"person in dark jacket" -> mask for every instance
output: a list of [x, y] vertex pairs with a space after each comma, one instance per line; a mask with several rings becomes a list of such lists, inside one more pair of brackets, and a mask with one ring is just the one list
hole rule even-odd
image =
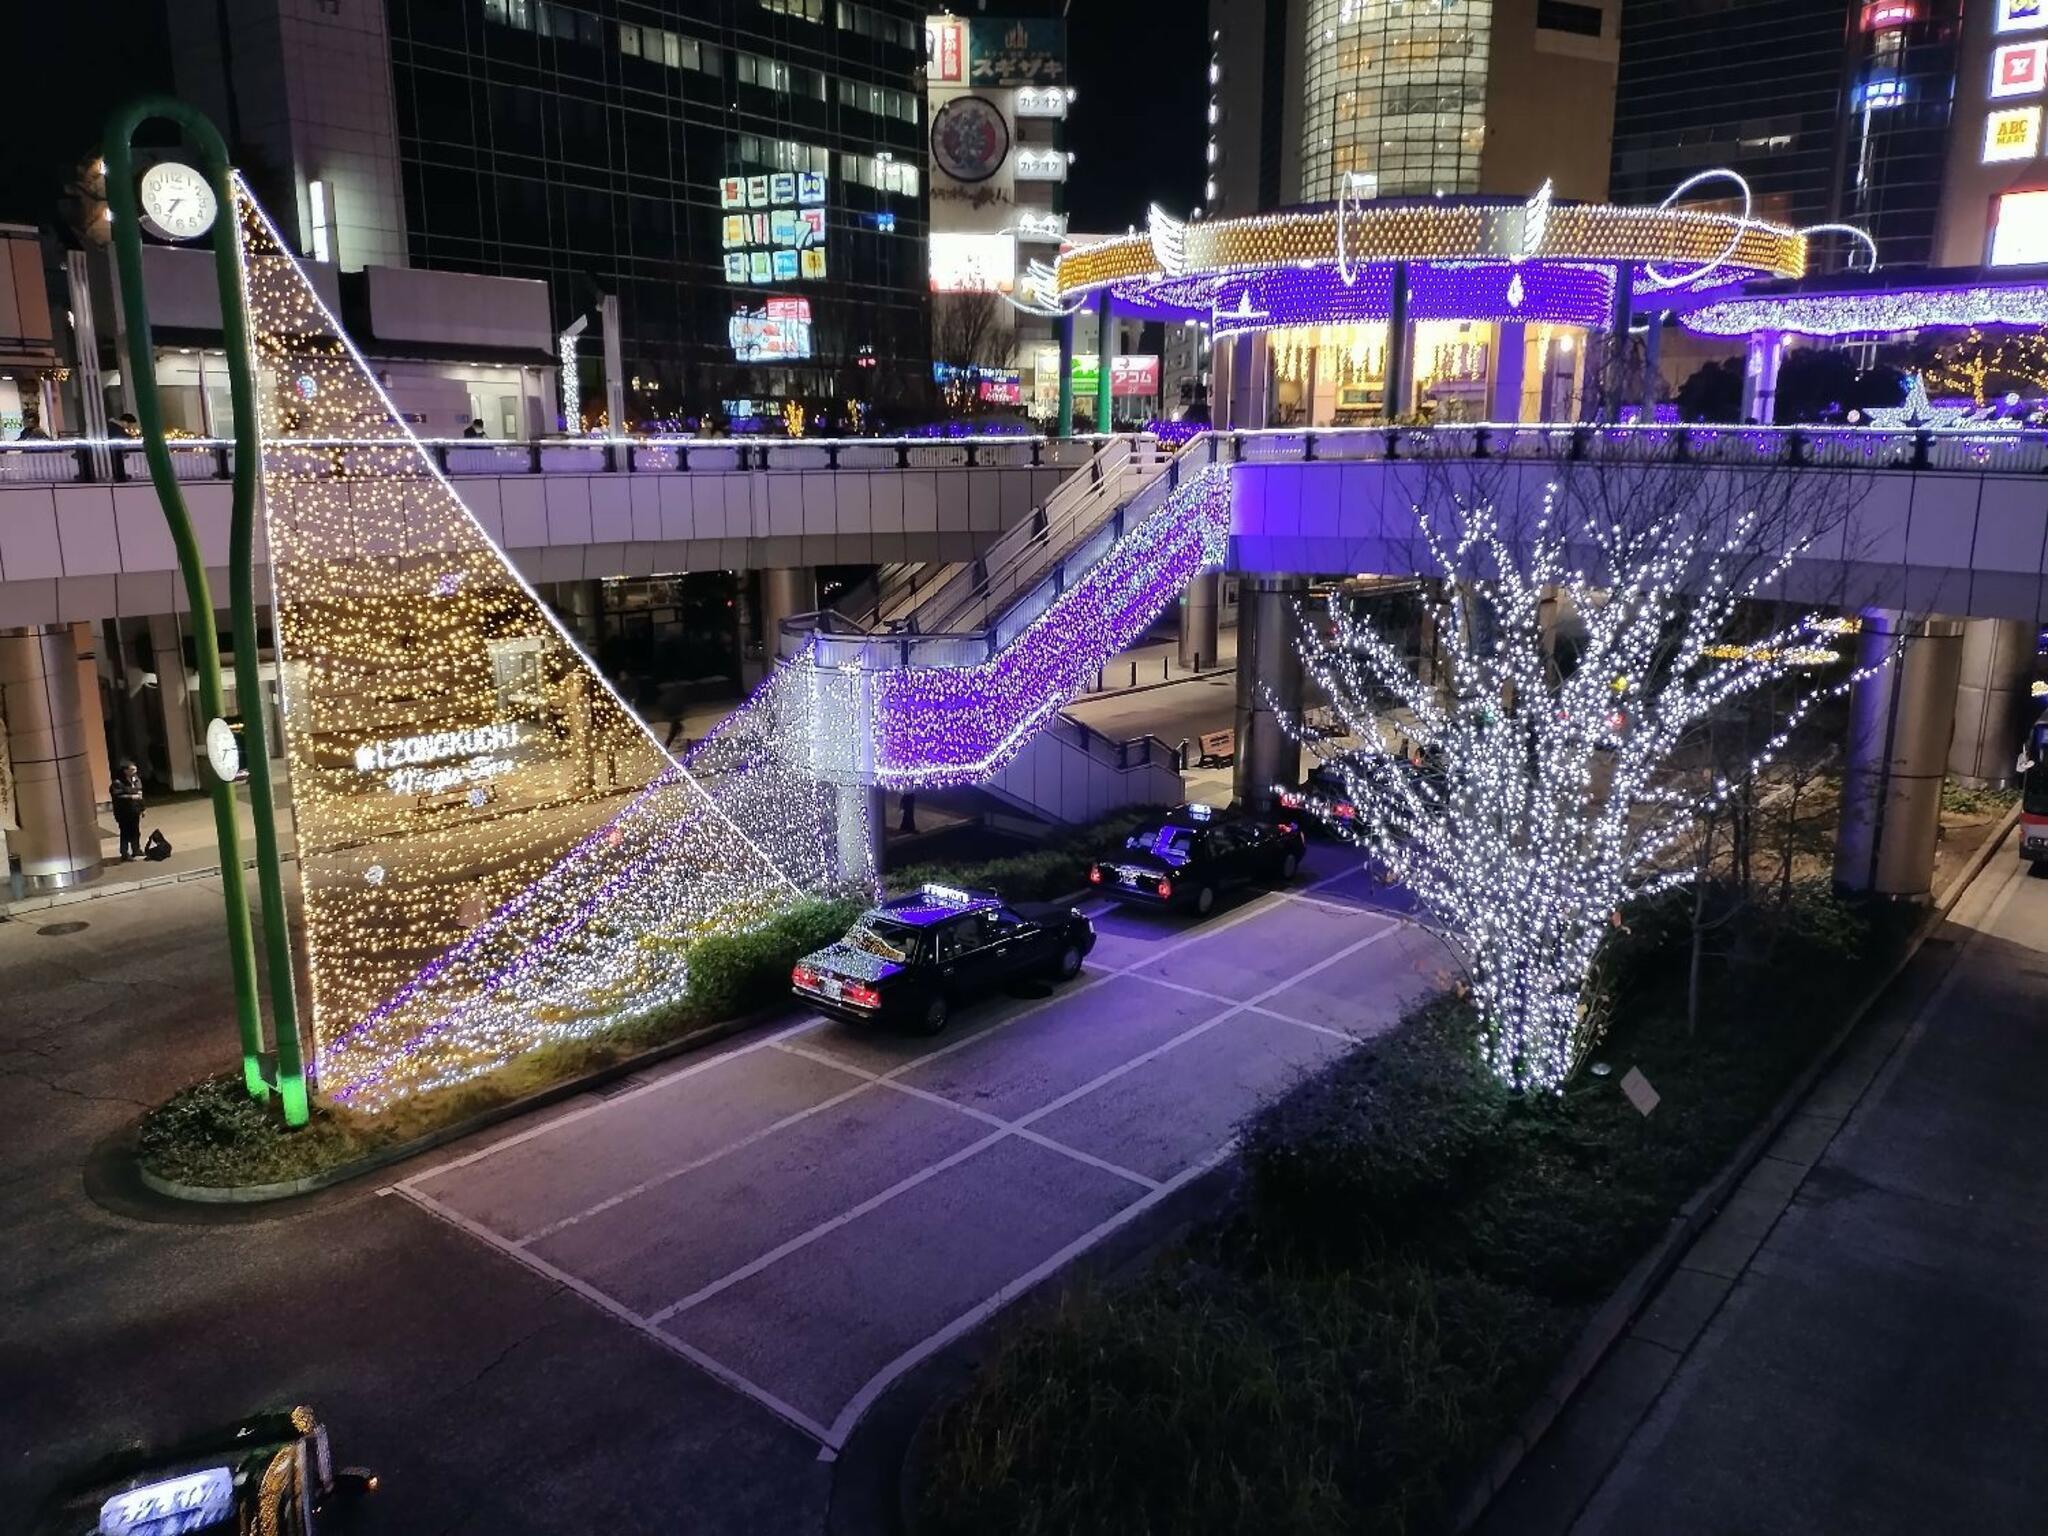
[[110, 797], [120, 839], [120, 859], [126, 863], [142, 854], [140, 829], [144, 808], [144, 791], [136, 764], [124, 759], [110, 785]]

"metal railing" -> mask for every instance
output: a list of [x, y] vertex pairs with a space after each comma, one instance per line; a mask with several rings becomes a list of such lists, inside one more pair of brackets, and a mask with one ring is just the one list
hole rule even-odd
[[[1207, 463], [1423, 460], [1491, 460], [1614, 463], [1670, 463], [2048, 474], [2048, 430], [2001, 431], [1969, 426], [1909, 429], [1815, 426], [1482, 423], [1411, 427], [1210, 430], [1185, 446]], [[703, 439], [679, 438], [496, 440], [457, 439], [272, 440], [313, 450], [422, 446], [443, 474], [462, 476], [1011, 467], [1080, 468], [1108, 445], [1133, 441], [1128, 435], [1070, 438]], [[148, 481], [147, 465], [136, 439], [0, 441], [0, 485]], [[222, 440], [182, 439], [170, 445], [176, 472], [183, 481], [227, 480], [232, 474], [233, 445]]]
[[[649, 473], [722, 473], [757, 470], [873, 470], [943, 468], [1079, 468], [1115, 437], [1100, 435], [1070, 439], [1035, 437], [798, 439], [753, 440], [677, 438], [494, 440], [472, 439], [269, 439], [269, 445], [320, 451], [420, 447], [446, 476]], [[123, 438], [110, 440], [65, 439], [0, 441], [0, 484], [147, 483], [149, 475], [140, 441]], [[233, 444], [223, 439], [178, 439], [169, 448], [180, 480], [229, 480], [233, 473]]]
[[1069, 477], [1030, 517], [999, 537], [975, 560], [965, 565], [903, 617], [903, 625], [913, 632], [956, 633], [983, 628], [1021, 594], [1037, 586], [1110, 523], [1121, 533], [1120, 515], [1134, 489], [1141, 490], [1161, 478], [1171, 459], [1152, 436], [1142, 435], [1109, 441], [1093, 456], [1085, 470]]
[[1177, 748], [1150, 733], [1130, 738], [1112, 738], [1061, 710], [1043, 727], [1046, 732], [1075, 745], [1092, 757], [1122, 773], [1153, 765], [1180, 769]]

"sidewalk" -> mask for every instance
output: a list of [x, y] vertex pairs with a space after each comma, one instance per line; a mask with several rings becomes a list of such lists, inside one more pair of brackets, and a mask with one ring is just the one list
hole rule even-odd
[[[207, 795], [188, 792], [148, 803], [142, 822], [143, 838], [159, 829], [172, 846], [171, 857], [157, 863], [139, 858], [127, 863], [120, 862], [118, 831], [107, 813], [99, 818], [103, 869], [98, 879], [66, 890], [11, 899], [11, 887], [0, 882], [0, 915], [22, 915], [69, 904], [218, 874], [219, 852], [211, 800]], [[245, 787], [237, 791], [237, 813], [245, 868], [254, 865], [254, 829]], [[282, 808], [277, 821], [281, 856], [287, 862], [296, 856], [289, 806]], [[282, 764], [278, 764], [277, 777], [282, 778]]]
[[1669, 1277], [1473, 1528], [1484, 1536], [1616, 1536], [1652, 1530], [1674, 1536], [1777, 1532], [2038, 1531], [2048, 1491], [2048, 1403], [2038, 1385], [2048, 1371], [2048, 1115], [2042, 1107], [2048, 1076], [2048, 883], [2029, 880], [2006, 842]]

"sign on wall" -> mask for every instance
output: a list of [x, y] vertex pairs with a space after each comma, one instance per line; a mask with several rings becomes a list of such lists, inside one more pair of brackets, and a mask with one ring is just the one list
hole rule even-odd
[[764, 284], [826, 278], [826, 177], [820, 172], [805, 171], [720, 178], [721, 235], [726, 281], [737, 284]]
[[1987, 115], [1981, 159], [1985, 164], [2031, 159], [2038, 153], [2041, 118], [2041, 106], [2030, 106], [1992, 111]]
[[1014, 290], [1017, 263], [1015, 236], [1000, 232], [933, 232], [929, 238], [929, 285], [933, 293], [1008, 293]]
[[930, 16], [925, 23], [928, 85], [964, 85], [967, 81], [967, 24], [964, 20], [949, 16]]
[[2004, 193], [1995, 199], [1989, 261], [1992, 266], [2029, 265], [2048, 261], [2048, 190]]
[[1990, 96], [1999, 99], [2040, 94], [2044, 84], [2044, 65], [2048, 65], [2048, 41], [2031, 41], [1998, 47], [1994, 52]]
[[[1050, 19], [975, 18], [970, 24], [969, 83], [978, 86], [1045, 86], [1065, 83], [1066, 46], [1063, 21]], [[2003, 0], [2014, 5], [2024, 0]]]
[[934, 167], [955, 181], [971, 184], [985, 182], [1001, 168], [1010, 151], [1011, 133], [1003, 112], [995, 103], [976, 95], [959, 95], [946, 102], [932, 116], [930, 139]]
[[767, 362], [808, 359], [812, 356], [812, 318], [809, 300], [802, 298], [769, 298], [762, 309], [738, 308], [729, 320], [729, 339], [736, 359], [745, 362]]

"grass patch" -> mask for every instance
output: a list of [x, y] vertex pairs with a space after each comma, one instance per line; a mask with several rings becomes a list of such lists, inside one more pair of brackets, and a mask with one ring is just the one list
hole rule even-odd
[[[1835, 1027], [1898, 933], [1864, 924], [1817, 892], [1775, 930], [1764, 970], [1715, 961], [1709, 1010], [1694, 1033], [1685, 1026], [1683, 933], [1651, 921], [1633, 924], [1615, 1030], [1599, 1054], [1615, 1068], [1545, 1100], [1513, 1100], [1472, 1064], [1467, 1005], [1439, 998], [1253, 1113], [1241, 1130], [1245, 1176], [1229, 1210], [1126, 1286], [1070, 1293], [1051, 1314], [1017, 1327], [965, 1393], [930, 1424], [921, 1530], [946, 1535], [1000, 1531], [1018, 1536], [1222, 1536], [1226, 1533], [1428, 1533], [1446, 1529], [1457, 1501], [1602, 1301], [1690, 1195], [1718, 1169]], [[1646, 1119], [1619, 1092], [1618, 1079], [1637, 1065], [1664, 1096]]]
[[789, 972], [798, 957], [841, 936], [865, 907], [864, 899], [799, 901], [753, 931], [703, 938], [690, 946], [687, 994], [679, 1006], [634, 1015], [584, 1038], [544, 1046], [473, 1080], [418, 1097], [373, 1116], [318, 1102], [306, 1127], [287, 1131], [274, 1108], [250, 1101], [237, 1074], [224, 1074], [186, 1088], [144, 1116], [137, 1138], [137, 1157], [146, 1170], [166, 1180], [199, 1187], [229, 1188], [289, 1181], [345, 1167], [660, 1045], [670, 1044], [786, 998]]
[[1131, 831], [1163, 814], [1161, 808], [1126, 809], [1095, 822], [1057, 832], [1045, 842], [1025, 852], [973, 863], [924, 863], [889, 871], [884, 880], [891, 894], [912, 891], [927, 883], [942, 883], [975, 890], [992, 890], [1009, 901], [1047, 900], [1085, 887], [1089, 864], [1105, 850], [1120, 847]]

